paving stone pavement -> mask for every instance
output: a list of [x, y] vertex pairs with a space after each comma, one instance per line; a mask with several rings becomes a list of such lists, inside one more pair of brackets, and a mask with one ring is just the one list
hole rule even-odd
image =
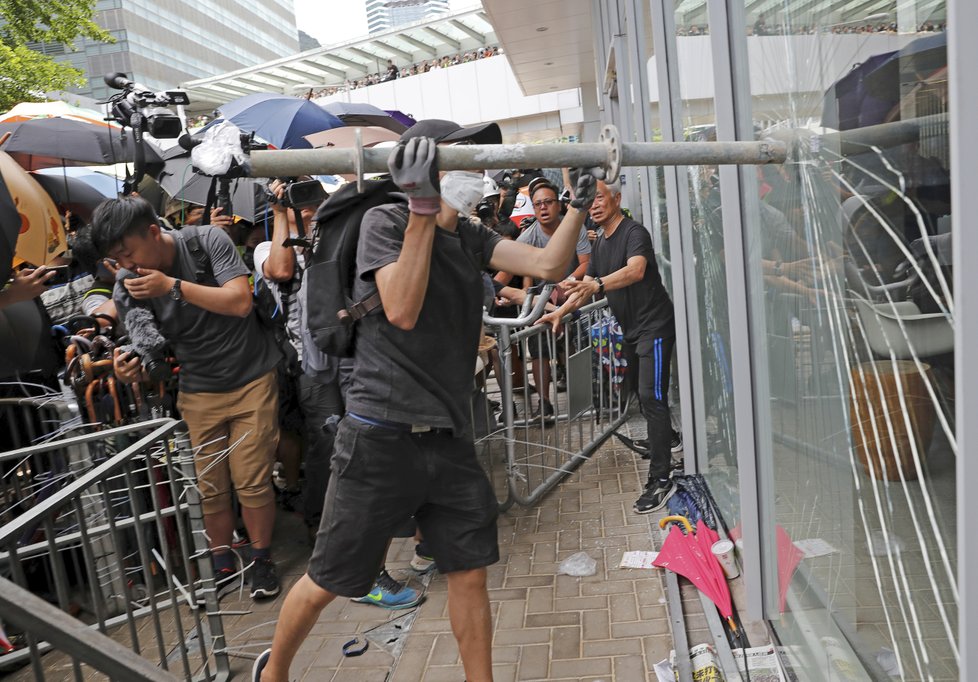
[[[494, 629], [494, 681], [631, 682], [656, 679], [651, 666], [668, 656], [672, 642], [660, 571], [618, 568], [624, 550], [652, 550], [653, 515], [638, 516], [630, 510], [645, 478], [646, 464], [613, 439], [534, 508], [513, 508], [499, 517], [500, 562], [487, 570]], [[292, 680], [356, 682], [462, 682], [464, 676], [448, 618], [446, 580], [435, 574], [397, 660], [374, 644], [359, 658], [343, 658], [341, 644], [401, 614], [339, 598], [325, 610], [293, 663]], [[251, 611], [224, 619], [236, 679], [246, 678], [254, 656], [268, 645], [282, 598], [256, 605], [233, 595], [222, 600], [223, 609]], [[310, 550], [301, 521], [281, 514], [277, 535], [277, 562], [286, 588], [302, 574]], [[582, 578], [556, 574], [559, 562], [582, 549], [597, 561], [597, 574]], [[387, 566], [396, 577], [414, 576], [408, 565], [414, 549], [410, 540], [395, 540]], [[416, 575], [411, 584], [421, 587]]]

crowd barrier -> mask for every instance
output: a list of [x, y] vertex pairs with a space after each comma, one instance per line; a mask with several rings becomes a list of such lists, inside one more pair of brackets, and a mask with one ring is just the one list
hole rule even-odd
[[2, 644], [20, 637], [27, 646], [0, 655], [0, 672], [24, 679], [89, 679], [93, 669], [117, 680], [228, 679], [229, 667], [212, 568], [196, 486], [190, 442], [184, 423], [171, 419], [157, 419], [100, 431], [79, 422], [73, 427], [64, 404], [51, 398], [0, 400], [3, 426], [20, 447], [0, 453], [0, 603]]
[[[624, 365], [617, 326], [604, 299], [581, 308], [578, 313], [564, 321], [563, 333], [556, 336], [548, 325], [534, 325], [552, 289], [548, 287], [536, 298], [531, 311], [529, 301], [517, 318], [485, 317], [485, 331], [497, 340], [486, 369], [489, 376], [473, 402], [473, 420], [477, 449], [483, 465], [494, 485], [502, 510], [514, 505], [532, 506], [592, 455], [627, 419], [629, 401], [623, 384]], [[533, 367], [534, 359], [549, 370], [550, 381], [545, 394], [535, 386]], [[539, 407], [544, 394], [554, 410], [551, 416]]]

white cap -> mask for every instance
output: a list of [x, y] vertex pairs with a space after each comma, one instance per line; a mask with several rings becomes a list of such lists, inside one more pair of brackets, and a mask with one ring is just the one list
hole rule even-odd
[[489, 176], [484, 176], [483, 180], [484, 184], [484, 189], [483, 198], [500, 195], [500, 190], [497, 183]]

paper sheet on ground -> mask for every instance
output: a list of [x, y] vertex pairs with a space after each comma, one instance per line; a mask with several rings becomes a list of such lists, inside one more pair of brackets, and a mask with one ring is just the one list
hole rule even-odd
[[626, 551], [623, 556], [620, 564], [620, 568], [640, 568], [649, 569], [654, 568], [653, 563], [658, 556], [658, 552], [650, 551]]
[[810, 539], [803, 539], [795, 541], [794, 544], [805, 556], [805, 558], [814, 558], [830, 554], [837, 553], [837, 549], [821, 538], [812, 538]]

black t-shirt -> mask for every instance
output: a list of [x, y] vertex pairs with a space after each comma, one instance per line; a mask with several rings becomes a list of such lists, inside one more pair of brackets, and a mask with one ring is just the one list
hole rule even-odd
[[[395, 422], [453, 428], [456, 437], [465, 433], [470, 419], [470, 399], [481, 328], [483, 300], [483, 273], [501, 236], [486, 228], [461, 219], [455, 233], [437, 227], [432, 249], [429, 282], [417, 323], [412, 331], [399, 330], [389, 322], [380, 308], [361, 320], [357, 332], [352, 383], [347, 396], [347, 411], [367, 417]], [[370, 209], [364, 216], [358, 247], [354, 299], [361, 300], [376, 291], [374, 272], [397, 260], [402, 248], [406, 221], [392, 204]]]
[[643, 256], [647, 262], [643, 279], [629, 286], [606, 293], [611, 310], [621, 325], [625, 340], [636, 345], [640, 340], [654, 336], [670, 336], [675, 335], [673, 305], [662, 283], [649, 233], [642, 225], [629, 218], [625, 217], [609, 238], [604, 232], [594, 242], [587, 274], [593, 277], [604, 277], [624, 267], [630, 257]]

